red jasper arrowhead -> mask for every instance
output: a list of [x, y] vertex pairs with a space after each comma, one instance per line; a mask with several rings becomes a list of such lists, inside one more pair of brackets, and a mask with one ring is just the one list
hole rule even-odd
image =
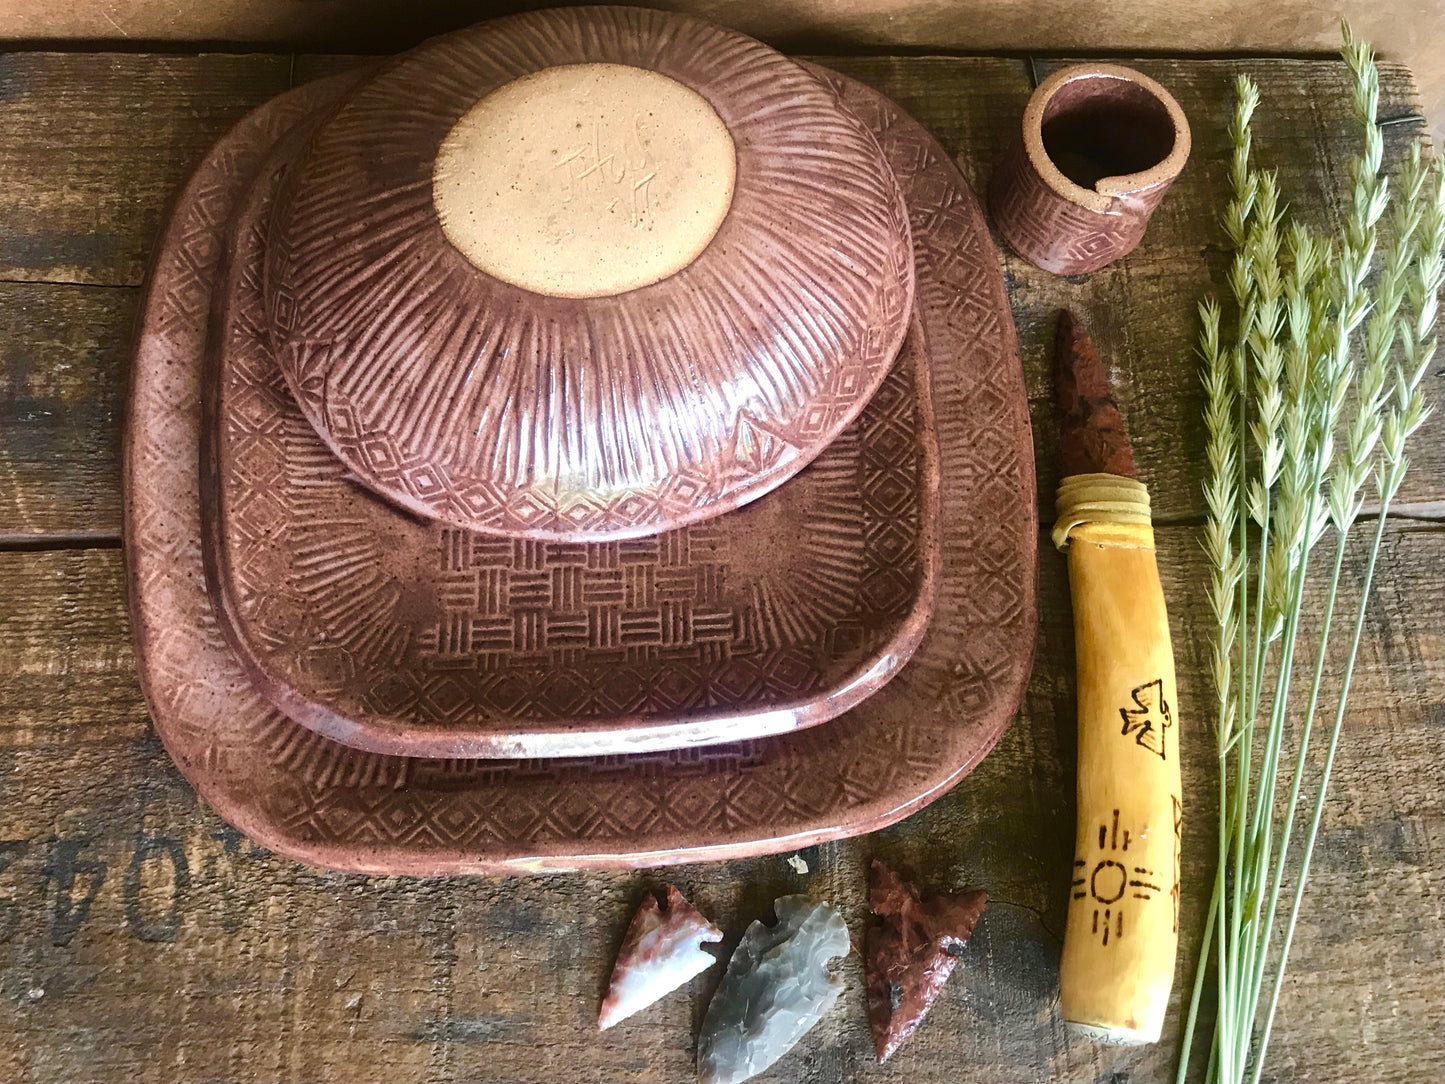
[[904, 880], [880, 860], [873, 859], [870, 876], [870, 909], [884, 921], [868, 929], [866, 941], [868, 1017], [879, 1063], [887, 1060], [917, 1028], [944, 986], [987, 903], [988, 895], [982, 889], [958, 893], [937, 893], [924, 898], [916, 886]]

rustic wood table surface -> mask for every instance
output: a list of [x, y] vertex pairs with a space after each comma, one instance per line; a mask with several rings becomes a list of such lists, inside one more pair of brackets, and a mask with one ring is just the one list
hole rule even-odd
[[[735, 938], [781, 894], [804, 891], [836, 903], [861, 941], [867, 860], [880, 855], [936, 885], [986, 885], [993, 899], [953, 980], [921, 1031], [886, 1067], [872, 1062], [858, 956], [845, 961], [848, 990], [837, 1009], [764, 1079], [773, 1081], [1152, 1080], [1171, 1077], [1210, 878], [1215, 806], [1206, 670], [1211, 625], [1199, 539], [1204, 434], [1194, 345], [1196, 301], [1222, 289], [1227, 250], [1215, 216], [1224, 203], [1229, 82], [1248, 70], [1265, 91], [1255, 144], [1300, 216], [1322, 226], [1339, 221], [1352, 133], [1341, 64], [1293, 60], [1134, 62], [1177, 94], [1194, 128], [1194, 156], [1133, 256], [1097, 274], [1063, 280], [1004, 258], [1033, 410], [1041, 498], [1040, 611], [1036, 666], [1019, 718], [990, 757], [950, 794], [889, 830], [804, 851], [811, 873], [797, 875], [781, 856], [647, 872], [426, 880], [338, 875], [302, 867], [249, 843], [197, 800], [155, 738], [137, 681], [124, 601], [119, 446], [131, 330], [146, 262], [170, 195], [209, 143], [249, 109], [289, 86], [355, 61], [302, 56], [11, 53], [0, 57], [0, 996], [0, 1079], [678, 1081], [692, 1078], [696, 1030], [721, 968], [604, 1035], [594, 1025], [614, 950], [643, 891], [670, 878]], [[1054, 312], [1067, 303], [1086, 317], [1108, 362], [1155, 502], [1160, 556], [1178, 658], [1186, 802], [1182, 953], [1165, 1041], [1150, 1049], [1112, 1050], [1069, 1038], [1057, 1013], [1057, 973], [1074, 834], [1073, 640], [1064, 565], [1047, 540], [1056, 458], [1047, 361]], [[1442, 897], [1445, 833], [1445, 411], [1415, 438], [1413, 472], [1390, 523], [1331, 796], [1266, 1077], [1303, 1081], [1439, 1080], [1445, 1070]], [[935, 133], [979, 192], [1037, 77], [1053, 63], [989, 58], [873, 58], [828, 61], [890, 94]], [[1409, 72], [1382, 69], [1389, 169], [1419, 126]], [[1347, 605], [1360, 580], [1363, 545], [1345, 562]]]

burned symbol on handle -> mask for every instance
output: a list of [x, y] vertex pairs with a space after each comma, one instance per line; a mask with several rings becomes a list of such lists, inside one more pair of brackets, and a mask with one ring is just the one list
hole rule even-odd
[[1130, 844], [1130, 832], [1126, 829], [1121, 833], [1119, 826], [1119, 810], [1113, 810], [1112, 824], [1099, 825], [1098, 847], [1101, 852], [1107, 850], [1113, 857], [1102, 857], [1088, 873], [1085, 859], [1076, 859], [1072, 898], [1078, 900], [1090, 897], [1095, 901], [1091, 933], [1101, 936], [1101, 944], [1107, 946], [1112, 935], [1115, 940], [1124, 936], [1124, 897], [1147, 901], [1160, 890], [1153, 871], [1143, 867], [1130, 865], [1122, 859]]
[[1131, 690], [1131, 696], [1136, 708], [1125, 707], [1120, 709], [1123, 722], [1122, 735], [1134, 734], [1136, 743], [1166, 760], [1166, 732], [1173, 725], [1170, 707], [1163, 694], [1162, 678], [1157, 678]]

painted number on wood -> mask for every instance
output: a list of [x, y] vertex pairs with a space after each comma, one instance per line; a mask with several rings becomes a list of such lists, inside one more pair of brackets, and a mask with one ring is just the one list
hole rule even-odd
[[[238, 832], [226, 826], [210, 834], [210, 842], [197, 845], [200, 853], [189, 855], [182, 839], [142, 831], [118, 851], [99, 834], [82, 834], [45, 843], [33, 840], [0, 840], [0, 943], [24, 935], [26, 917], [43, 919], [42, 935], [55, 947], [69, 946], [97, 910], [107, 908], [105, 892], [119, 893], [125, 928], [143, 942], [172, 942], [180, 938], [196, 882], [217, 886], [225, 896], [241, 874], [242, 863], [271, 854], [266, 849], [247, 844]], [[240, 908], [228, 908], [219, 919], [228, 930], [238, 929], [244, 919]]]
[[[179, 841], [161, 836], [141, 835], [125, 876], [123, 894], [127, 923], [140, 940], [162, 942], [174, 941], [181, 927], [183, 906], [190, 884], [190, 873], [185, 853]], [[168, 872], [160, 874], [169, 878], [168, 892], [147, 891], [145, 877], [150, 870], [160, 866], [169, 866]], [[154, 901], [163, 896], [169, 896], [163, 908], [157, 909]]]

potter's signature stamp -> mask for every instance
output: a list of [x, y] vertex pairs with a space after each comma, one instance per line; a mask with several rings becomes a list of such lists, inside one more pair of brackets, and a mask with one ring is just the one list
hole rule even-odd
[[652, 187], [658, 173], [658, 164], [650, 149], [644, 128], [646, 118], [638, 112], [624, 128], [621, 139], [600, 120], [595, 121], [589, 138], [559, 157], [552, 168], [561, 180], [560, 200], [565, 203], [581, 200], [594, 200], [604, 213], [614, 213], [625, 208], [630, 226], [640, 229], [651, 228], [654, 214]]

